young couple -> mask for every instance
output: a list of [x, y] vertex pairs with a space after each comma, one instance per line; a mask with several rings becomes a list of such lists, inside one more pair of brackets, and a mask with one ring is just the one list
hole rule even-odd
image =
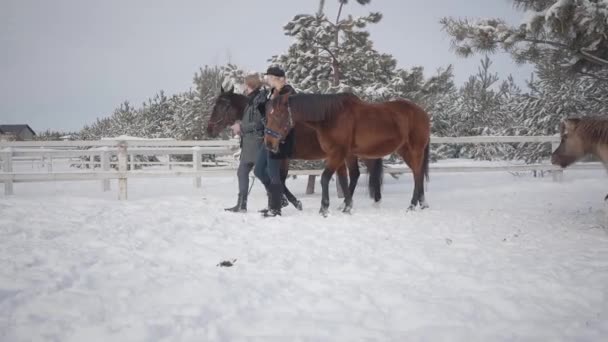
[[287, 83], [284, 71], [277, 67], [270, 67], [264, 75], [264, 81], [270, 87], [270, 91], [264, 89], [262, 81], [257, 74], [245, 77], [246, 94], [249, 100], [244, 112], [242, 121], [236, 123], [231, 127], [234, 133], [240, 135], [242, 144], [241, 149], [240, 162], [237, 173], [238, 177], [239, 189], [237, 205], [224, 210], [234, 212], [246, 212], [249, 182], [249, 173], [253, 168], [255, 176], [265, 185], [268, 196], [268, 208], [261, 210], [264, 217], [273, 217], [281, 215], [281, 208], [287, 205], [287, 201], [283, 194], [284, 188], [281, 175], [281, 165], [286, 159], [291, 157], [294, 140], [293, 128], [288, 135], [276, 154], [270, 151], [263, 145], [265, 125], [265, 103], [278, 95], [295, 94], [295, 90]]

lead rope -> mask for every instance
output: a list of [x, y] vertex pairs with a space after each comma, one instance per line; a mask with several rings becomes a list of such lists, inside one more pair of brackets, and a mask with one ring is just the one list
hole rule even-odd
[[249, 195], [255, 182], [256, 177], [255, 176], [251, 177], [252, 179], [252, 181], [248, 191], [248, 195]]

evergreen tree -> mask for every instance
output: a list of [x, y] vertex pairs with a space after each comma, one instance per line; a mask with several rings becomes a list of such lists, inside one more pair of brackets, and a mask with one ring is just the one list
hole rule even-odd
[[[513, 116], [503, 110], [503, 104], [508, 102], [513, 93], [518, 94], [519, 90], [514, 84], [512, 77], [497, 88], [499, 79], [496, 73], [490, 73], [491, 62], [487, 56], [481, 62], [477, 75], [472, 75], [459, 91], [460, 99], [457, 110], [457, 119], [453, 123], [453, 128], [458, 136], [499, 135], [504, 128], [512, 126], [513, 122]], [[510, 146], [503, 144], [481, 144], [477, 145], [460, 145], [458, 157], [490, 160], [502, 158], [509, 153]]]
[[604, 0], [512, 0], [516, 7], [526, 12], [527, 20], [517, 27], [507, 25], [503, 19], [486, 19], [472, 22], [466, 19], [442, 18], [441, 23], [443, 27], [452, 38], [452, 43], [459, 55], [468, 56], [476, 52], [495, 52], [499, 47], [511, 54], [516, 61], [536, 64], [548, 62], [559, 67], [559, 73], [563, 75], [586, 75], [608, 82], [608, 12], [608, 1]]
[[[366, 97], [383, 96], [387, 89], [386, 85], [392, 83], [395, 74], [396, 62], [392, 56], [380, 53], [375, 50], [366, 29], [368, 25], [378, 23], [382, 17], [380, 13], [371, 13], [367, 16], [356, 18], [349, 16], [341, 18], [343, 8], [347, 1], [341, 1], [337, 18], [333, 23], [323, 12], [315, 15], [296, 15], [284, 28], [286, 35], [294, 38], [294, 42], [285, 54], [273, 57], [270, 61], [274, 64], [282, 66], [286, 71], [292, 84], [300, 91], [319, 93], [333, 93], [343, 91], [352, 91], [361, 96]], [[362, 0], [363, 4], [370, 2]]]
[[[502, 134], [509, 135], [553, 135], [558, 133], [560, 121], [568, 117], [580, 117], [585, 116], [608, 117], [608, 84], [588, 77], [582, 77], [574, 79], [566, 79], [561, 82], [557, 82], [552, 78], [540, 78], [528, 81], [531, 90], [529, 93], [516, 95], [505, 106], [505, 110], [513, 114], [515, 123], [510, 127], [506, 127]], [[547, 144], [536, 144], [528, 143], [518, 145], [509, 156], [513, 159], [524, 160], [528, 162], [538, 162], [549, 157], [551, 153], [551, 147]], [[544, 68], [549, 69], [556, 66], [545, 65]]]
[[113, 136], [125, 135], [134, 136], [138, 136], [138, 126], [137, 113], [133, 106], [131, 106], [129, 102], [125, 100], [114, 112], [110, 119], [110, 131]]

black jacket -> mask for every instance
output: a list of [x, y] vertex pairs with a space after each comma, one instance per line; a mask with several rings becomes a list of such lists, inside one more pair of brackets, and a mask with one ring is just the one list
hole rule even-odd
[[[276, 153], [270, 153], [271, 159], [282, 159], [291, 158], [293, 154], [293, 149], [295, 145], [295, 140], [294, 129], [292, 128], [284, 140], [279, 146], [279, 151]], [[295, 89], [290, 85], [286, 84], [281, 89], [277, 95], [283, 95], [288, 94], [292, 95], [296, 93]], [[276, 89], [272, 88], [270, 94], [270, 99], [276, 91]]]

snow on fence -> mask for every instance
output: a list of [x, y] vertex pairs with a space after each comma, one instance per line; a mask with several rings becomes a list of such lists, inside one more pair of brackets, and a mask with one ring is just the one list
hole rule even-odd
[[[203, 163], [202, 155], [223, 156], [234, 154], [239, 142], [234, 140], [181, 141], [167, 140], [100, 140], [98, 141], [52, 141], [0, 142], [0, 182], [4, 183], [5, 195], [13, 195], [13, 182], [24, 182], [94, 180], [101, 180], [103, 191], [110, 191], [110, 179], [118, 179], [118, 199], [127, 199], [127, 178], [156, 177], [193, 177], [195, 187], [201, 187], [201, 176], [222, 175], [235, 170], [235, 165], [220, 166], [216, 163]], [[431, 137], [431, 144], [469, 144], [492, 143], [551, 143], [554, 150], [560, 142], [558, 136], [471, 136], [469, 137]], [[535, 170], [552, 171], [554, 180], [560, 181], [564, 171], [548, 163], [538, 164], [505, 165], [497, 166], [463, 166], [431, 167], [432, 172], [531, 171]], [[87, 166], [89, 170], [71, 171], [58, 171], [53, 169], [53, 161], [62, 158], [76, 158], [82, 167]], [[45, 166], [42, 172], [28, 172], [14, 169], [15, 162], [40, 160]], [[136, 156], [161, 156], [168, 156], [168, 162], [136, 162]], [[307, 175], [313, 177], [321, 174], [323, 170], [290, 170], [290, 175]], [[152, 165], [163, 164], [169, 167], [166, 169], [136, 170], [136, 165]], [[170, 162], [173, 155], [191, 155], [193, 162]], [[406, 167], [388, 167], [387, 172], [393, 174], [412, 172]], [[596, 163], [575, 165], [576, 168], [595, 169], [603, 167]], [[190, 166], [188, 169], [174, 169], [172, 165]], [[88, 158], [88, 163], [82, 160]]]

